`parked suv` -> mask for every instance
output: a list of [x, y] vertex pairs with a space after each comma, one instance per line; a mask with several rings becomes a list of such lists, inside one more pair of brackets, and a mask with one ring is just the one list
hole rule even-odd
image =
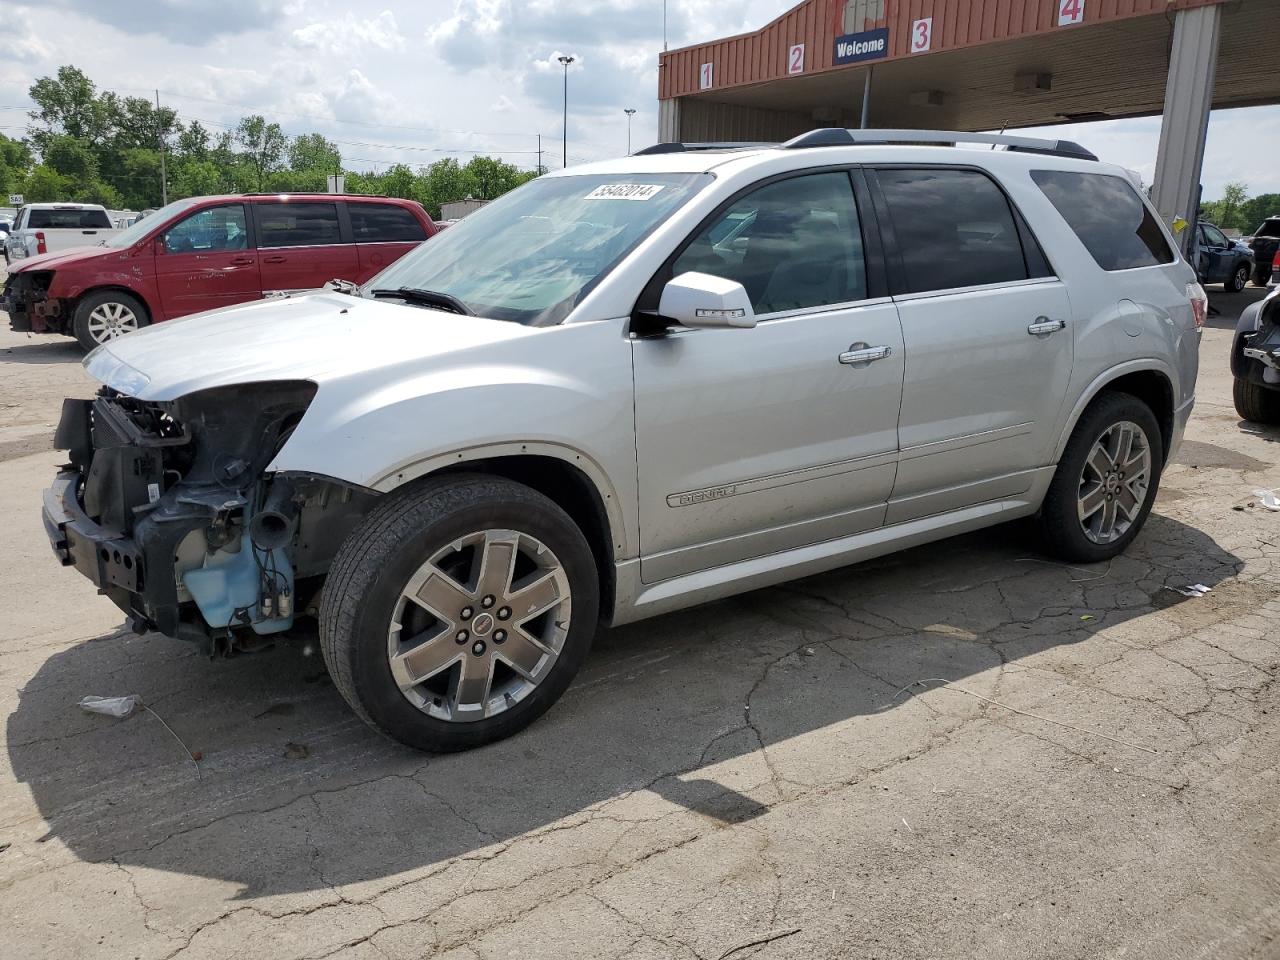
[[1254, 283], [1258, 286], [1266, 286], [1271, 279], [1273, 263], [1280, 248], [1280, 216], [1272, 216], [1265, 220], [1248, 240], [1248, 244], [1253, 254], [1255, 261]]
[[[1070, 143], [983, 134], [820, 130], [777, 147], [703, 150], [674, 145], [543, 176], [476, 212], [349, 294], [332, 291], [249, 304], [103, 344], [85, 362], [103, 386], [95, 400], [66, 400], [56, 443], [71, 459], [45, 495], [45, 520], [56, 556], [92, 580], [142, 628], [196, 641], [213, 653], [249, 649], [318, 611], [321, 646], [335, 684], [356, 712], [381, 732], [419, 748], [450, 751], [492, 741], [524, 727], [557, 700], [583, 661], [599, 622], [626, 623], [1019, 517], [1036, 516], [1049, 550], [1075, 563], [1109, 559], [1139, 533], [1192, 408], [1205, 294], [1129, 176]], [[962, 150], [940, 145], [960, 139], [1007, 146], [1005, 151]], [[939, 145], [884, 145], [866, 141], [909, 139]]]
[[363, 282], [435, 233], [435, 226], [421, 205], [413, 201], [376, 197], [272, 194], [202, 197], [179, 200], [112, 234], [98, 246], [32, 257], [11, 268], [0, 305], [8, 314], [13, 330], [73, 334], [86, 349], [159, 321], [261, 298], [272, 293], [314, 289], [333, 279]]
[[1239, 292], [1244, 290], [1255, 270], [1255, 262], [1251, 249], [1244, 244], [1227, 237], [1217, 226], [1202, 220], [1198, 224], [1197, 237], [1198, 277], [1201, 283], [1222, 283], [1229, 292]]

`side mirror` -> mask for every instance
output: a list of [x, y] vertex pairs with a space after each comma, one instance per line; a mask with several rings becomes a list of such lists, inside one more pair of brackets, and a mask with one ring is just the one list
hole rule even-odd
[[687, 272], [669, 281], [662, 290], [658, 311], [661, 316], [675, 321], [686, 327], [719, 329], [752, 328], [756, 326], [756, 318], [748, 295], [742, 284], [723, 278], [696, 272]]

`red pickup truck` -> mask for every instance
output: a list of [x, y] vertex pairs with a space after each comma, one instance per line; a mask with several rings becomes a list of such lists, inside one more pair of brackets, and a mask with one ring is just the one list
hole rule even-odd
[[14, 330], [71, 334], [87, 349], [149, 324], [284, 292], [317, 288], [334, 278], [364, 283], [439, 229], [419, 203], [393, 198], [322, 194], [252, 195], [196, 197], [176, 201], [97, 245], [36, 256], [12, 265], [0, 303]]

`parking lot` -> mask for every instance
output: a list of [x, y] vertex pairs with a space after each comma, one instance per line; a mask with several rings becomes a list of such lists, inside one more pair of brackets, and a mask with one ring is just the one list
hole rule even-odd
[[[83, 577], [53, 561], [39, 516], [40, 495], [60, 458], [48, 446], [62, 396], [91, 393], [74, 340], [0, 333], [0, 668], [6, 719], [0, 797], [0, 888], [6, 906], [0, 957], [678, 958], [1242, 958], [1280, 955], [1280, 628], [1280, 515], [1257, 505], [1253, 490], [1280, 486], [1279, 433], [1241, 423], [1232, 408], [1226, 353], [1236, 314], [1259, 290], [1232, 297], [1211, 293], [1218, 310], [1203, 338], [1197, 406], [1178, 460], [1166, 472], [1152, 518], [1130, 551], [1110, 564], [1073, 569], [1045, 561], [1021, 527], [999, 528], [605, 633], [566, 697], [526, 733], [469, 754], [422, 756], [377, 737], [348, 711], [305, 637], [257, 655], [209, 663], [195, 649], [158, 635], [135, 636]], [[79, 710], [81, 696], [137, 694], [155, 711], [116, 721]], [[1202, 598], [1165, 588], [1212, 587]]]

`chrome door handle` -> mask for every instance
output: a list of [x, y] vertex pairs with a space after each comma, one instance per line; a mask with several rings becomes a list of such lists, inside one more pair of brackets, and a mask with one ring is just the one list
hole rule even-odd
[[891, 346], [885, 345], [873, 347], [869, 346], [865, 343], [859, 342], [851, 345], [848, 351], [843, 352], [838, 355], [839, 363], [849, 365], [862, 365], [891, 356]]
[[1062, 319], [1050, 320], [1046, 317], [1037, 317], [1035, 322], [1031, 323], [1027, 328], [1028, 334], [1037, 336], [1049, 334], [1064, 329], [1066, 325], [1066, 321]]

